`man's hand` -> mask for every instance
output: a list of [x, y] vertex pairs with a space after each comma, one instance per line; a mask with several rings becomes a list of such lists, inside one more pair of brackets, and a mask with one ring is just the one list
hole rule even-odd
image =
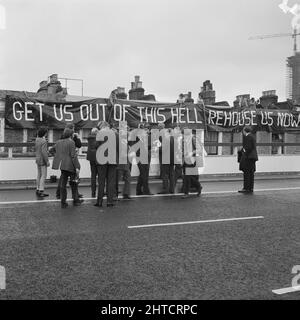
[[80, 171], [81, 170], [77, 168], [76, 170], [76, 174], [79, 175]]

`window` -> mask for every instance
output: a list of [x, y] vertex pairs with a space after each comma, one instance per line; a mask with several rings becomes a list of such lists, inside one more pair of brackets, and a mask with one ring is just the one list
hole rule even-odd
[[[280, 134], [272, 133], [272, 143], [284, 143], [283, 134]], [[275, 155], [279, 154], [283, 154], [283, 147], [281, 146], [272, 146], [272, 154]]]
[[[218, 143], [218, 132], [210, 131], [209, 131], [205, 133], [205, 142], [216, 143]], [[218, 150], [217, 146], [206, 146], [205, 148], [208, 155], [216, 155], [218, 154]]]

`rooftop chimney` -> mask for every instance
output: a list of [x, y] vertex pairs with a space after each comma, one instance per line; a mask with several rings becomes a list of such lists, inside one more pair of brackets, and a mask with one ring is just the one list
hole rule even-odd
[[116, 97], [117, 99], [121, 99], [126, 100], [127, 98], [127, 94], [125, 92], [125, 88], [123, 87], [117, 87], [116, 92]]
[[278, 102], [278, 96], [276, 94], [276, 90], [269, 90], [267, 91], [263, 91], [262, 93], [262, 97], [260, 99], [260, 104], [261, 104], [263, 108], [267, 108], [273, 104], [277, 104]]
[[131, 82], [131, 89], [129, 92], [129, 99], [132, 100], [143, 100], [144, 95], [145, 91], [142, 87], [142, 83], [140, 80], [140, 76], [136, 76], [134, 77], [135, 81], [133, 82]]
[[199, 98], [202, 99], [205, 105], [213, 105], [216, 101], [216, 93], [213, 89], [213, 85], [210, 80], [208, 80], [203, 83], [203, 87], [201, 87], [201, 91], [199, 94]]

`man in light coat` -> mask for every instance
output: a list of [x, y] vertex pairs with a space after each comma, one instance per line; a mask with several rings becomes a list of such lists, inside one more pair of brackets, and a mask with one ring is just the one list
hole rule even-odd
[[48, 151], [46, 137], [47, 133], [47, 129], [42, 127], [38, 131], [38, 135], [35, 142], [35, 149], [36, 157], [37, 171], [36, 192], [37, 197], [41, 200], [45, 197], [49, 196], [48, 194], [44, 193], [45, 182], [47, 175], [47, 169], [50, 165], [48, 157]]
[[61, 185], [60, 189], [61, 199], [61, 204], [62, 208], [66, 208], [68, 205], [66, 201], [67, 197], [67, 191], [66, 186], [69, 177], [70, 179], [70, 184], [72, 192], [73, 203], [76, 207], [84, 201], [79, 199], [78, 190], [78, 185], [76, 182], [76, 177], [78, 177], [80, 170], [80, 164], [77, 157], [75, 143], [72, 139], [73, 134], [73, 130], [66, 128], [63, 134], [63, 139], [58, 140], [55, 146], [55, 151], [56, 151], [53, 162], [52, 169], [56, 170], [61, 169]]

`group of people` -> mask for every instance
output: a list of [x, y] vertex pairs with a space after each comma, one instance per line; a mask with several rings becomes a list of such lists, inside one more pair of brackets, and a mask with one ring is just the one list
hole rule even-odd
[[80, 205], [83, 201], [82, 196], [78, 191], [78, 180], [80, 169], [80, 164], [78, 158], [78, 149], [81, 148], [81, 142], [77, 134], [74, 133], [74, 126], [71, 124], [66, 126], [60, 139], [56, 142], [55, 146], [48, 150], [47, 141], [47, 136], [48, 130], [43, 127], [38, 130], [35, 146], [37, 170], [38, 174], [37, 173], [36, 194], [39, 200], [49, 196], [44, 190], [45, 188], [45, 182], [47, 175], [47, 169], [50, 165], [49, 156], [54, 154], [52, 169], [57, 170], [61, 170], [61, 174], [59, 180], [56, 192], [56, 197], [61, 200], [61, 204], [62, 208], [66, 208], [68, 205], [66, 201], [67, 197], [67, 182], [69, 181], [72, 192], [73, 204], [76, 206]]
[[[174, 194], [178, 179], [183, 177], [183, 183], [181, 191], [183, 194], [182, 198], [187, 198], [192, 188], [200, 197], [203, 187], [199, 181], [199, 171], [195, 159], [199, 150], [203, 152], [202, 159], [206, 156], [204, 146], [197, 147], [197, 140], [191, 129], [185, 143], [191, 146], [187, 154], [184, 147], [182, 161], [175, 161], [177, 157], [182, 157], [182, 153], [176, 152], [176, 148], [183, 145], [183, 141], [175, 143], [174, 139], [178, 137], [182, 139], [182, 135], [172, 134], [177, 131], [181, 133], [181, 127], [175, 127], [173, 133], [162, 124], [158, 126], [160, 137], [153, 143], [149, 128], [143, 123], [139, 124], [138, 129], [130, 130], [128, 127], [115, 128], [105, 121], [101, 121], [96, 127], [92, 129], [88, 137], [87, 159], [90, 163], [91, 179], [91, 196], [96, 199], [95, 206], [102, 207], [105, 193], [107, 194], [107, 207], [113, 207], [118, 199], [119, 191], [119, 182], [122, 178], [124, 182], [122, 193], [124, 200], [131, 200], [131, 169], [133, 158], [135, 158], [139, 171], [136, 187], [136, 195], [151, 195], [149, 184], [149, 176], [151, 157], [155, 151], [158, 156], [162, 186], [161, 194]], [[39, 128], [36, 140], [37, 187], [36, 192], [38, 199], [42, 199], [48, 196], [45, 192], [45, 180], [47, 176], [47, 169], [50, 165], [49, 155], [54, 155], [52, 169], [61, 171], [56, 194], [57, 199], [61, 199], [61, 208], [67, 208], [67, 185], [68, 179], [72, 193], [73, 204], [78, 207], [83, 201], [82, 196], [78, 190], [80, 171], [81, 167], [78, 158], [78, 152], [82, 145], [78, 136], [74, 131], [74, 124], [68, 124], [61, 137], [49, 151], [47, 145], [47, 129]], [[255, 139], [251, 133], [251, 128], [245, 127], [244, 132], [243, 147], [239, 153], [240, 168], [244, 173], [244, 188], [239, 192], [248, 194], [253, 193], [255, 164], [258, 159], [257, 156]], [[99, 149], [106, 143], [110, 134], [115, 136], [116, 161], [105, 160], [104, 163], [100, 158]], [[120, 163], [119, 158], [119, 144], [124, 144], [127, 161]], [[168, 162], [163, 161], [165, 151], [162, 144], [168, 142], [167, 156]], [[143, 150], [148, 157], [147, 161], [141, 161]], [[137, 141], [142, 142], [137, 150], [133, 149]], [[108, 156], [109, 150], [105, 150], [103, 157]], [[135, 131], [134, 139], [130, 136]], [[101, 134], [104, 139], [98, 139]], [[136, 134], [140, 130], [143, 134]]]

